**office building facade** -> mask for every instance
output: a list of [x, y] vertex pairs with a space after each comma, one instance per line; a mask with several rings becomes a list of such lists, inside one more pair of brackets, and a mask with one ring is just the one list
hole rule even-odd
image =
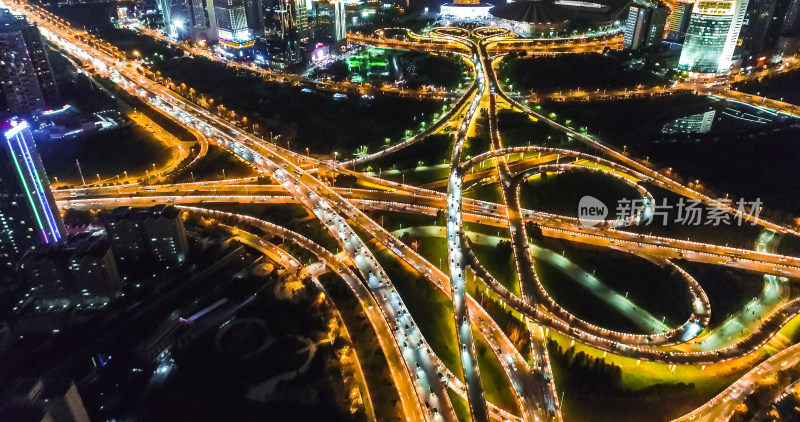
[[204, 0], [158, 0], [157, 4], [163, 18], [164, 30], [167, 36], [176, 40], [191, 40], [195, 42], [204, 41], [213, 41], [215, 38], [210, 23], [208, 11]]
[[669, 17], [669, 29], [666, 36], [666, 41], [677, 43], [683, 43], [689, 26], [691, 15], [694, 4], [690, 2], [678, 1], [673, 5], [673, 9]]
[[740, 36], [744, 62], [746, 66], [752, 66], [765, 64], [778, 45], [781, 30], [791, 2], [790, 0], [751, 0], [748, 6], [745, 19]]
[[758, 63], [758, 56], [769, 56], [774, 50], [777, 45], [784, 19], [789, 8], [790, 0], [751, 0], [748, 6], [741, 35], [742, 43], [742, 49], [746, 55], [745, 59], [751, 64]]
[[114, 253], [121, 262], [137, 260], [149, 254], [159, 261], [175, 263], [183, 261], [188, 252], [188, 245], [185, 230], [177, 208], [160, 205], [148, 209], [121, 207], [116, 209], [110, 214], [103, 217], [103, 222]]
[[[251, 54], [253, 45], [255, 44], [255, 32], [254, 27], [259, 26], [253, 19], [252, 7], [248, 7], [249, 3], [248, 0], [213, 0], [217, 31], [219, 44], [230, 57], [234, 59], [242, 59], [247, 57]], [[249, 14], [247, 10], [252, 10]]]
[[334, 7], [334, 40], [337, 42], [346, 41], [346, 33], [347, 29], [346, 24], [346, 14], [344, 0], [336, 0], [332, 2]]
[[50, 188], [49, 182], [36, 147], [33, 137], [26, 121], [8, 120], [0, 129], [3, 134], [0, 146], [0, 268], [13, 268], [17, 260], [25, 253], [40, 245], [60, 242], [65, 232], [63, 224]]
[[733, 63], [732, 58], [743, 22], [748, 0], [731, 1], [723, 0], [700, 0], [694, 5], [682, 52], [679, 60], [678, 69], [687, 72], [691, 78], [700, 78], [711, 77], [729, 72]]
[[785, 55], [792, 55], [800, 52], [800, 0], [791, 0], [781, 26], [778, 44], [776, 51], [778, 57]]
[[264, 4], [265, 30], [265, 35], [267, 40], [278, 46], [277, 51], [269, 58], [273, 65], [280, 64], [287, 65], [301, 61], [300, 46], [300, 36], [302, 27], [298, 27], [299, 21], [298, 14], [299, 8], [298, 4], [299, 0], [265, 0]]
[[121, 288], [121, 280], [112, 250], [105, 234], [101, 231], [90, 233], [81, 233], [71, 237], [61, 244], [43, 245], [25, 254], [20, 262], [19, 271], [23, 278], [28, 284], [29, 292], [36, 302], [37, 309], [66, 308], [70, 306], [85, 307], [102, 306], [118, 296]]
[[37, 26], [22, 16], [14, 15], [6, 9], [0, 9], [0, 80], [3, 97], [3, 108], [2, 112], [8, 116], [20, 114], [25, 114], [44, 109], [58, 101], [58, 94], [55, 79], [47, 55], [45, 47]]
[[664, 30], [669, 10], [668, 6], [655, 4], [647, 5], [642, 5], [634, 3], [630, 6], [623, 40], [625, 48], [636, 49], [657, 45], [662, 41], [664, 34]]
[[780, 32], [782, 36], [800, 37], [800, 0], [791, 0], [788, 6], [788, 8], [783, 19]]

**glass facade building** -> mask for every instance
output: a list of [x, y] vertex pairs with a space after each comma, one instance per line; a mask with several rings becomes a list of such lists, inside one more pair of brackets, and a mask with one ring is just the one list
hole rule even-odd
[[727, 48], [733, 27], [737, 3], [733, 1], [711, 0], [706, 0], [695, 3], [677, 69], [698, 74], [714, 74], [723, 73], [729, 69], [731, 63], [733, 48]]
[[669, 12], [669, 8], [665, 5], [642, 5], [634, 3], [630, 6], [623, 40], [625, 48], [636, 49], [649, 46], [658, 45], [663, 39], [665, 25]]
[[683, 43], [687, 32], [692, 11], [694, 4], [686, 1], [678, 1], [673, 5], [673, 9], [669, 17], [669, 30], [666, 37], [669, 42]]
[[216, 19], [220, 41], [224, 41], [233, 44], [246, 43], [253, 40], [253, 35], [248, 25], [246, 5], [244, 0], [215, 0], [214, 2]]
[[335, 22], [334, 29], [334, 40], [338, 42], [346, 39], [346, 17], [344, 0], [340, 0], [338, 1], [333, 1], [334, 9], [334, 18]]
[[7, 268], [13, 267], [18, 259], [26, 252], [40, 245], [60, 242], [65, 230], [51, 191], [48, 179], [39, 156], [30, 130], [26, 122], [11, 120], [2, 126], [2, 146], [0, 146], [0, 267]]
[[17, 114], [24, 114], [43, 109], [58, 102], [59, 98], [53, 73], [46, 52], [45, 46], [37, 26], [22, 16], [15, 15], [6, 9], [0, 9], [0, 90], [2, 94], [0, 101], [0, 113], [10, 116]]

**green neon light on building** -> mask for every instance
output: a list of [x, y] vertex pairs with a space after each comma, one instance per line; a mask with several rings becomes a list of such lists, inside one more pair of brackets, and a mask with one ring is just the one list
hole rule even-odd
[[26, 182], [25, 177], [18, 162], [13, 149], [10, 148], [9, 151], [18, 173], [23, 184], [24, 189], [30, 203], [31, 203], [37, 223], [42, 231], [45, 237], [45, 241], [47, 241], [46, 231], [39, 216], [37, 209], [36, 204], [30, 194], [30, 191]]

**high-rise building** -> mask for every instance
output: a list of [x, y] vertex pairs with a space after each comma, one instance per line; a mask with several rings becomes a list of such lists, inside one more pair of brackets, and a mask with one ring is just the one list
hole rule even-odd
[[64, 248], [59, 248], [57, 243], [50, 245], [43, 245], [27, 253], [21, 258], [18, 266], [21, 279], [25, 281], [27, 288], [26, 294], [33, 295], [33, 300], [38, 308], [48, 310], [53, 308], [60, 309], [69, 307], [74, 293], [74, 287], [71, 281], [68, 266], [68, 262], [72, 252]]
[[735, 50], [741, 43], [740, 35], [745, 21], [747, 9], [749, 4], [749, 0], [736, 0], [735, 5], [733, 18], [722, 56], [727, 67], [721, 70], [724, 72], [728, 72], [733, 62], [733, 55]]
[[214, 13], [216, 21], [219, 43], [234, 58], [242, 58], [249, 54], [249, 50], [255, 43], [255, 38], [254, 31], [252, 27], [256, 25], [254, 22], [248, 22], [248, 0], [214, 0]]
[[682, 52], [679, 60], [678, 69], [689, 73], [690, 78], [706, 77], [724, 74], [730, 71], [734, 51], [743, 22], [748, 0], [699, 0], [694, 6]]
[[265, 30], [264, 13], [262, 2], [261, 0], [245, 0], [245, 8], [247, 23], [253, 37], [256, 38], [262, 36]]
[[656, 45], [662, 41], [669, 9], [666, 5], [658, 4], [640, 4], [632, 3], [629, 9], [624, 37], [624, 44], [626, 48], [635, 49]]
[[10, 120], [0, 127], [3, 134], [0, 149], [0, 268], [12, 268], [20, 257], [26, 252], [39, 245], [60, 242], [65, 230], [53, 197], [47, 177], [30, 130], [26, 121]]
[[141, 223], [142, 231], [145, 241], [151, 252], [159, 261], [168, 262], [179, 262], [184, 260], [188, 252], [188, 246], [186, 234], [182, 220], [177, 209], [173, 207], [169, 207], [158, 206], [150, 209], [147, 217], [143, 219]]
[[209, 28], [207, 33], [208, 37], [208, 41], [218, 41], [218, 29], [216, 19], [214, 4], [214, 0], [203, 0], [205, 10], [208, 18]]
[[72, 236], [63, 243], [43, 245], [25, 254], [20, 262], [19, 271], [28, 284], [29, 292], [36, 302], [37, 309], [65, 308], [74, 305], [80, 307], [89, 307], [107, 304], [109, 300], [117, 297], [121, 287], [121, 281], [113, 254], [105, 234], [101, 230], [91, 233], [87, 232]]
[[143, 256], [146, 252], [146, 248], [140, 227], [138, 219], [130, 218], [131, 210], [125, 207], [121, 207], [113, 211], [110, 216], [104, 217], [103, 222], [115, 255], [121, 262], [135, 260]]
[[311, 3], [304, 0], [294, 0], [295, 14], [295, 26], [297, 29], [298, 37], [301, 42], [306, 42], [309, 36], [310, 31], [309, 31], [308, 8], [307, 3]]
[[196, 42], [203, 40], [209, 41], [215, 38], [212, 33], [210, 25], [209, 17], [204, 0], [158, 0], [157, 5], [161, 12], [163, 19], [165, 31], [168, 37], [178, 40], [191, 40]]
[[740, 37], [742, 41], [741, 45], [743, 52], [744, 60], [747, 65], [755, 65], [764, 63], [777, 46], [782, 26], [790, 4], [790, 0], [751, 0], [747, 9], [745, 18]]
[[186, 23], [188, 15], [185, 4], [182, 0], [157, 0], [157, 6], [161, 14], [164, 26], [164, 30], [167, 36], [176, 39], [183, 39], [186, 32], [181, 29], [186, 28]]
[[179, 262], [183, 260], [188, 252], [188, 246], [185, 230], [178, 211], [175, 207], [159, 205], [148, 209], [121, 207], [116, 209], [102, 219], [115, 255], [122, 261], [135, 260], [149, 253], [159, 260], [165, 262]]
[[800, 0], [792, 0], [789, 5], [781, 26], [781, 35], [786, 36], [791, 36], [793, 37], [800, 36]]
[[346, 39], [346, 17], [344, 0], [333, 0], [332, 3], [334, 7], [334, 40], [338, 42]]
[[678, 43], [683, 43], [688, 29], [692, 10], [694, 4], [686, 1], [678, 1], [673, 5], [673, 9], [669, 17], [669, 29], [667, 33], [666, 39], [671, 42]]
[[277, 0], [276, 12], [278, 23], [278, 34], [285, 59], [289, 63], [300, 61], [300, 32], [298, 26], [297, 11], [296, 0]]
[[47, 55], [44, 43], [37, 27], [34, 23], [27, 21], [24, 16], [14, 15], [7, 9], [0, 9], [0, 80], [4, 103], [3, 108], [0, 113], [11, 114], [26, 114], [39, 109], [45, 109], [48, 105], [52, 105], [58, 101], [58, 94], [54, 76]]
[[791, 0], [781, 26], [777, 51], [779, 55], [791, 55], [800, 52], [800, 0]]
[[193, 41], [199, 41], [203, 40], [207, 41], [215, 41], [217, 37], [211, 34], [210, 22], [205, 2], [204, 0], [190, 0], [191, 21], [192, 27], [192, 32], [191, 36]]

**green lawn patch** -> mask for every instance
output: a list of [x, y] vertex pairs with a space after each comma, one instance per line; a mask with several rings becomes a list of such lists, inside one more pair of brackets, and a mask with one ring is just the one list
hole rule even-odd
[[481, 333], [473, 328], [473, 334], [482, 383], [485, 395], [488, 401], [513, 414], [518, 414], [520, 413], [514, 397], [513, 389], [501, 364]]

